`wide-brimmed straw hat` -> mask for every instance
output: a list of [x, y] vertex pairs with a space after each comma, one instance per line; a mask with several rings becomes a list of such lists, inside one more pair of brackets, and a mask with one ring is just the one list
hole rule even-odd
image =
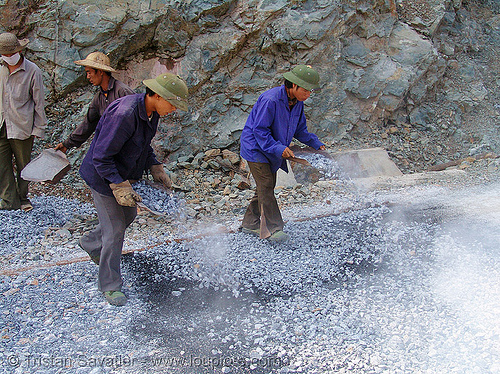
[[27, 44], [29, 43], [29, 39], [24, 39], [18, 40], [14, 34], [8, 32], [0, 34], [0, 55], [4, 55], [13, 54], [20, 51], [24, 49]]
[[154, 79], [143, 80], [143, 82], [146, 86], [176, 107], [181, 110], [186, 111], [188, 110], [188, 88], [184, 81], [177, 75], [170, 73], [162, 73]]
[[98, 52], [93, 52], [88, 55], [84, 60], [80, 60], [74, 61], [75, 64], [109, 72], [115, 72], [116, 70], [111, 67], [109, 58], [106, 54], [96, 51]]

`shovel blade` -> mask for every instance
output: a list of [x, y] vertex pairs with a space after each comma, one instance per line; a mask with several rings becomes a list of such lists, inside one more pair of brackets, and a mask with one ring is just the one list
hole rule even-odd
[[307, 160], [301, 158], [295, 157], [289, 157], [288, 160], [294, 162], [304, 165], [308, 166], [312, 166], [311, 165]]

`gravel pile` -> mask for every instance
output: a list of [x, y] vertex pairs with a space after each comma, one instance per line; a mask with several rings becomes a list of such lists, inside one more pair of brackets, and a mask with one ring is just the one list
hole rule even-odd
[[[159, 246], [145, 253], [136, 254], [135, 258], [141, 262], [166, 264], [155, 275], [153, 282], [179, 278], [197, 282], [201, 287], [221, 289], [230, 291], [237, 295], [241, 292], [253, 292], [283, 296], [304, 292], [329, 282], [335, 281], [342, 277], [351, 277], [351, 268], [356, 269], [365, 264], [373, 265], [381, 261], [388, 246], [386, 237], [379, 226], [390, 209], [381, 207], [368, 209], [341, 215], [287, 224], [285, 231], [291, 235], [291, 241], [285, 244], [272, 244], [256, 237], [241, 233], [230, 235], [211, 235], [201, 239]], [[145, 272], [149, 271], [149, 266], [142, 266]]]
[[178, 216], [182, 213], [182, 209], [185, 205], [185, 201], [179, 198], [171, 192], [169, 193], [164, 190], [152, 186], [144, 180], [141, 180], [133, 184], [133, 187], [136, 192], [140, 194], [143, 203], [149, 208], [157, 212], [172, 216]]
[[[316, 203], [285, 206], [283, 212], [288, 221], [284, 229], [291, 235], [291, 242], [274, 244], [242, 233], [220, 233], [212, 220], [187, 220], [177, 228], [184, 238], [172, 241], [172, 229], [161, 217], [140, 214], [128, 232], [126, 246], [151, 245], [144, 251], [123, 256], [123, 274], [129, 302], [124, 308], [109, 307], [96, 287], [97, 267], [88, 261], [61, 266], [23, 271], [13, 276], [0, 275], [1, 311], [0, 373], [57, 373], [67, 371], [79, 373], [217, 373], [446, 372], [499, 373], [500, 301], [496, 279], [500, 279], [498, 191], [497, 175], [484, 173], [479, 178], [470, 172], [437, 174], [432, 181], [423, 179], [410, 186], [398, 185], [392, 189], [364, 192], [342, 182], [322, 182], [305, 188], [318, 188]], [[85, 205], [74, 207], [70, 201], [47, 198], [42, 204], [66, 218], [54, 224], [65, 226], [74, 214], [92, 214], [92, 207]], [[237, 228], [239, 217], [232, 215], [222, 227]], [[292, 201], [294, 188], [280, 194], [282, 201]], [[65, 249], [75, 234], [64, 244], [56, 244]], [[21, 212], [6, 212], [10, 217]], [[205, 236], [196, 238], [201, 231]]]
[[68, 200], [60, 197], [48, 196], [38, 196], [31, 199], [34, 209], [29, 212], [25, 212], [20, 210], [12, 211], [6, 211], [0, 210], [0, 226], [3, 228], [0, 232], [0, 256], [5, 260], [13, 262], [22, 261], [32, 257], [38, 259], [40, 258], [40, 244], [52, 231], [62, 238], [72, 236], [66, 227], [70, 227], [76, 222], [84, 220], [88, 217], [95, 214], [95, 210], [90, 204], [82, 203], [77, 200]]
[[345, 179], [346, 177], [345, 173], [341, 169], [338, 164], [334, 159], [326, 157], [320, 154], [314, 153], [305, 153], [300, 155], [300, 157], [306, 160], [310, 163], [312, 167], [316, 168], [320, 173], [320, 180], [328, 180]]
[[[422, 188], [410, 190], [411, 201], [398, 191], [384, 194], [383, 198], [400, 199], [398, 205], [390, 207], [368, 207], [334, 216], [289, 223], [286, 227], [292, 242], [274, 244], [240, 233], [226, 234], [171, 244], [124, 256], [124, 278], [130, 301], [124, 308], [109, 307], [95, 288], [97, 268], [89, 262], [23, 273], [15, 277], [0, 276], [3, 339], [0, 348], [0, 361], [19, 363], [18, 373], [31, 372], [58, 373], [57, 361], [42, 363], [41, 358], [69, 358], [66, 364], [80, 373], [159, 373], [166, 372], [193, 373], [217, 372], [224, 373], [435, 372], [461, 372], [482, 373], [499, 371], [498, 358], [500, 304], [493, 279], [499, 279], [500, 260], [495, 242], [500, 233], [491, 216], [484, 223], [476, 216], [464, 216], [462, 209], [471, 191], [452, 193], [446, 188]], [[490, 198], [498, 188], [487, 191], [475, 190]], [[485, 231], [497, 235], [485, 241]], [[465, 285], [467, 294], [456, 294]], [[106, 357], [110, 366], [102, 364]]]

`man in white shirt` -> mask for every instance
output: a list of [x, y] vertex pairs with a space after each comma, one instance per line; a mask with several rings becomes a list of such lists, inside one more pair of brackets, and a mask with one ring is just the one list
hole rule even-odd
[[[27, 39], [19, 40], [13, 33], [1, 33], [0, 38], [0, 53], [2, 60], [0, 68], [0, 203], [0, 209], [22, 209], [27, 212], [33, 208], [28, 198], [28, 181], [23, 180], [20, 176], [22, 170], [30, 161], [34, 137], [43, 138], [47, 122], [44, 108], [45, 104], [44, 89], [41, 70], [33, 63], [24, 57], [21, 52], [29, 42]], [[14, 176], [13, 159], [15, 160], [17, 175]]]

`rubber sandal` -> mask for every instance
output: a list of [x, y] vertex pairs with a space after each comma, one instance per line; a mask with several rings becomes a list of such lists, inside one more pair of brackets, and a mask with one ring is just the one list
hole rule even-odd
[[33, 210], [33, 205], [30, 204], [32, 203], [26, 203], [21, 205], [21, 209], [25, 211], [26, 212], [30, 212], [28, 211]]
[[26, 212], [28, 212], [32, 210], [33, 210], [33, 205], [32, 207], [31, 203], [26, 203], [21, 205], [21, 209]]
[[241, 226], [240, 231], [244, 233], [249, 234], [260, 237], [260, 229], [249, 229]]
[[89, 256], [92, 262], [93, 262], [98, 266], [99, 266], [100, 260], [100, 256], [98, 255], [94, 255], [94, 256], [89, 254]]
[[127, 303], [127, 299], [125, 295], [125, 294], [120, 291], [106, 291], [105, 290], [104, 295], [106, 299], [110, 305], [119, 306], [123, 306]]
[[277, 242], [281, 242], [288, 241], [290, 238], [290, 236], [281, 230], [279, 230], [275, 232], [268, 238], [267, 239], [271, 241]]

